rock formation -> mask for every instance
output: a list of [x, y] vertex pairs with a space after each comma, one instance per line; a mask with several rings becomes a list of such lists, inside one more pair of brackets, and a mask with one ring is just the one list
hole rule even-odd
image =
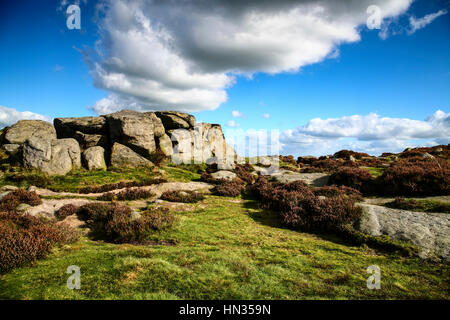
[[171, 111], [151, 112], [140, 112], [129, 110], [123, 110], [118, 112], [96, 117], [58, 118], [54, 119], [54, 126], [47, 122], [39, 120], [22, 120], [10, 127], [5, 128], [3, 136], [2, 147], [8, 154], [16, 156], [24, 167], [39, 169], [51, 175], [64, 175], [74, 168], [78, 168], [82, 165], [90, 170], [105, 170], [107, 166], [150, 167], [154, 165], [151, 161], [153, 155], [159, 152], [169, 157], [176, 163], [186, 163], [197, 162], [216, 163], [224, 168], [226, 163], [233, 165], [234, 161], [238, 160], [235, 152], [226, 142], [220, 125], [205, 123], [197, 123], [194, 116], [184, 113]]

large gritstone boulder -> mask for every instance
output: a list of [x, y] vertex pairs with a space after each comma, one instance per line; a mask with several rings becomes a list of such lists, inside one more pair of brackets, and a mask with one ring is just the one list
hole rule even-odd
[[156, 112], [156, 115], [161, 119], [164, 126], [166, 130], [181, 129], [188, 129], [194, 127], [196, 123], [195, 117], [191, 115], [185, 113], [170, 111], [166, 111], [162, 112]]
[[95, 146], [87, 149], [83, 152], [83, 157], [85, 165], [88, 169], [89, 170], [106, 170], [107, 168], [104, 156], [105, 152], [104, 148], [103, 148], [99, 146]]
[[109, 129], [110, 140], [113, 142], [117, 142], [130, 148], [137, 153], [145, 157], [148, 157], [156, 151], [156, 145], [154, 137], [154, 126], [152, 117], [143, 113], [129, 110], [122, 111], [104, 116], [106, 117]]
[[118, 143], [114, 143], [112, 150], [111, 157], [111, 165], [115, 167], [152, 167], [154, 166], [152, 162], [136, 153], [131, 149], [123, 145]]
[[106, 126], [106, 121], [104, 117], [80, 117], [78, 118], [58, 118], [54, 119], [54, 124], [58, 137], [64, 138], [69, 137], [73, 137], [77, 131], [89, 134], [106, 134], [107, 127]]
[[49, 141], [36, 136], [34, 136], [25, 141], [23, 148], [23, 163], [25, 167], [38, 169], [50, 175], [64, 175], [71, 171], [72, 169], [81, 167], [80, 149], [78, 143], [75, 139], [56, 139]]
[[39, 120], [21, 120], [12, 126], [7, 128], [4, 138], [6, 144], [16, 144], [20, 145], [24, 144], [26, 140], [32, 137], [38, 137], [50, 141], [56, 139], [56, 132], [53, 126], [49, 123], [45, 121]]
[[443, 213], [433, 213], [415, 212], [390, 208], [368, 204], [359, 204], [363, 210], [359, 222], [356, 227], [361, 231], [370, 235], [375, 236], [387, 235], [392, 238], [398, 240], [405, 241], [417, 246], [420, 250], [419, 255], [423, 258], [439, 257], [448, 263], [450, 260], [450, 218], [449, 214]]

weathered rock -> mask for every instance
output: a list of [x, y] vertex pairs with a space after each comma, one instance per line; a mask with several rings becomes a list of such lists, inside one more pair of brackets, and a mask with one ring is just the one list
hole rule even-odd
[[185, 113], [169, 111], [164, 111], [160, 112], [155, 112], [156, 116], [160, 118], [166, 130], [177, 129], [188, 129], [194, 126], [196, 122], [193, 116]]
[[6, 153], [13, 156], [18, 154], [20, 151], [21, 145], [17, 144], [4, 144], [3, 147], [5, 149]]
[[111, 142], [118, 142], [121, 144], [125, 145], [141, 155], [147, 157], [157, 150], [154, 137], [154, 127], [152, 118], [150, 116], [134, 111], [128, 110], [124, 110], [112, 114], [106, 115]]
[[356, 161], [356, 158], [352, 155], [349, 156], [349, 161], [354, 162]]
[[56, 138], [56, 132], [53, 126], [49, 123], [45, 121], [41, 120], [21, 120], [12, 126], [7, 128], [4, 138], [7, 144], [24, 144], [26, 140], [32, 137], [36, 137], [44, 139], [50, 141]]
[[13, 191], [3, 191], [5, 192], [0, 192], [0, 200], [1, 200], [10, 193]]
[[211, 176], [215, 179], [221, 179], [230, 181], [237, 177], [235, 173], [230, 171], [223, 170], [212, 173]]
[[160, 137], [165, 134], [166, 131], [160, 118], [156, 116], [157, 115], [153, 112], [147, 112], [144, 114], [148, 116], [152, 119], [153, 123], [153, 129], [155, 137]]
[[78, 141], [82, 150], [85, 150], [91, 147], [100, 146], [104, 148], [108, 147], [108, 138], [106, 135], [96, 134], [86, 134], [79, 131], [77, 131], [74, 135], [73, 137]]
[[303, 181], [310, 186], [317, 187], [321, 187], [327, 185], [329, 178], [329, 174], [319, 173], [296, 173], [289, 171], [281, 169], [279, 173], [274, 173], [270, 176], [273, 176], [275, 181], [281, 183], [288, 183], [296, 181]]
[[105, 161], [104, 155], [105, 151], [103, 147], [97, 146], [96, 146], [86, 149], [83, 153], [84, 162], [89, 171], [90, 170], [106, 170], [107, 168]]
[[25, 142], [23, 149], [23, 162], [25, 167], [38, 169], [50, 175], [65, 175], [74, 168], [79, 168], [81, 165], [80, 149], [78, 143], [75, 139], [56, 139], [52, 141], [48, 141], [38, 137], [34, 136]]
[[48, 174], [53, 175], [64, 175], [71, 171], [72, 169], [81, 167], [81, 155], [79, 145], [76, 140], [71, 138], [61, 139], [53, 140], [51, 144], [51, 162], [46, 170]]
[[87, 134], [98, 134], [105, 135], [107, 130], [105, 117], [80, 117], [78, 118], [58, 118], [54, 119], [54, 125], [59, 139], [60, 138], [73, 138], [77, 131]]
[[23, 148], [23, 163], [26, 168], [36, 168], [41, 169], [45, 172], [44, 167], [47, 167], [49, 162], [51, 161], [52, 151], [51, 144], [51, 140], [47, 140], [34, 136], [25, 141]]
[[0, 191], [4, 192], [9, 191], [14, 191], [20, 188], [18, 188], [18, 187], [10, 185], [5, 185], [1, 187], [0, 186]]
[[111, 164], [116, 167], [152, 167], [154, 166], [152, 162], [148, 160], [136, 153], [131, 149], [123, 145], [116, 142], [113, 146], [111, 156]]
[[172, 142], [169, 136], [165, 134], [164, 134], [156, 139], [158, 139], [158, 144], [160, 149], [163, 153], [163, 154], [167, 156], [171, 156], [173, 153]]
[[420, 248], [420, 256], [423, 258], [437, 256], [450, 263], [450, 215], [443, 213], [431, 213], [415, 212], [390, 208], [368, 204], [359, 204], [363, 210], [362, 214], [357, 227], [361, 231], [367, 234], [375, 236], [386, 235], [394, 239], [408, 242]]
[[19, 212], [24, 212], [30, 209], [33, 206], [23, 203], [20, 204], [14, 209]]
[[432, 155], [428, 153], [424, 153], [420, 155], [424, 158], [434, 159], [435, 157]]

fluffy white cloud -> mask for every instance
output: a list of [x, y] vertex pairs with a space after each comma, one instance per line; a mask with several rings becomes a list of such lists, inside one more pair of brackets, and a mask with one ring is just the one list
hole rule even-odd
[[330, 154], [342, 149], [351, 149], [376, 154], [384, 152], [398, 152], [409, 146], [445, 144], [450, 143], [450, 114], [439, 110], [423, 121], [401, 118], [381, 117], [377, 114], [345, 116], [340, 118], [328, 119], [312, 119], [307, 124], [294, 129], [283, 132], [280, 139], [283, 144], [283, 154], [291, 153], [297, 155], [311, 154], [316, 155]]
[[101, 38], [96, 44], [95, 53], [86, 56], [96, 86], [108, 90], [111, 94], [94, 105], [93, 110], [99, 113], [114, 111], [121, 105], [143, 110], [160, 109], [175, 109], [189, 112], [214, 109], [227, 100], [226, 88], [234, 84], [236, 75], [250, 76], [258, 71], [273, 74], [283, 72], [296, 72], [303, 66], [319, 62], [337, 52], [337, 46], [343, 43], [354, 42], [360, 39], [359, 26], [365, 23], [367, 18], [366, 8], [370, 5], [378, 5], [384, 18], [394, 17], [406, 11], [412, 0], [282, 0], [278, 1], [268, 0], [227, 1], [211, 0], [206, 4], [203, 0], [167, 1], [122, 0], [106, 1], [98, 6], [103, 18], [99, 21]]
[[0, 106], [0, 128], [2, 128], [6, 126], [9, 126], [15, 123], [20, 120], [42, 120], [46, 121], [51, 122], [52, 119], [50, 117], [42, 115], [27, 111], [22, 112], [12, 108], [8, 108], [3, 106]]
[[425, 15], [424, 17], [416, 19], [415, 17], [411, 16], [409, 19], [411, 29], [407, 33], [411, 34], [418, 30], [423, 28], [429, 24], [439, 16], [447, 14], [447, 10], [443, 9], [437, 12]]
[[233, 111], [232, 112], [232, 116], [236, 118], [240, 118], [244, 117], [244, 114], [243, 113], [236, 110], [235, 110]]
[[241, 125], [233, 120], [231, 120], [227, 122], [227, 126], [230, 127], [238, 127]]

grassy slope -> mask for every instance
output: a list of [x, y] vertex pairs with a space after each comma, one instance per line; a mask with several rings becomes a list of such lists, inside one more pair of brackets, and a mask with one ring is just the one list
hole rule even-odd
[[[366, 248], [348, 246], [312, 235], [284, 229], [278, 226], [274, 214], [257, 208], [255, 203], [249, 199], [239, 202], [232, 198], [209, 196], [203, 202], [193, 205], [195, 210], [178, 213], [179, 221], [175, 229], [155, 235], [153, 240], [176, 240], [177, 246], [148, 246], [116, 245], [84, 240], [57, 250], [46, 259], [37, 262], [35, 266], [17, 269], [6, 275], [0, 277], [0, 298], [33, 299], [206, 299], [303, 299], [432, 298], [449, 299], [450, 270], [447, 265], [434, 264], [418, 259], [409, 259], [375, 252]], [[81, 266], [81, 290], [72, 291], [66, 288], [66, 268], [70, 265]], [[381, 290], [370, 290], [366, 288], [366, 267], [376, 264], [381, 268]]]
[[[12, 174], [8, 173], [0, 178], [0, 186], [5, 185], [15, 185], [19, 187], [27, 188], [31, 185], [38, 185], [56, 191], [77, 192], [81, 189], [88, 186], [98, 186], [111, 183], [115, 183], [121, 181], [135, 181], [140, 182], [152, 178], [160, 177], [161, 175], [151, 169], [141, 168], [124, 168], [120, 169], [117, 168], [106, 171], [90, 171], [83, 169], [75, 170], [65, 176], [48, 176], [42, 173], [34, 171], [29, 171], [18, 169], [18, 173]], [[190, 181], [200, 179], [200, 174], [182, 168], [170, 167], [163, 167], [165, 177], [170, 181]], [[20, 176], [22, 181], [14, 181], [15, 176]]]

